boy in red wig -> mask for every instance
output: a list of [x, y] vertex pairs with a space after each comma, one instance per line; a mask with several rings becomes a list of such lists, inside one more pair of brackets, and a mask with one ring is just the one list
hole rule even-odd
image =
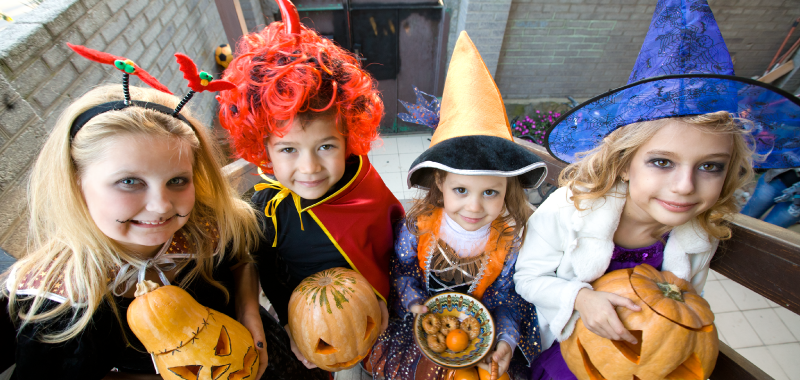
[[[267, 182], [257, 185], [252, 201], [263, 217], [264, 240], [255, 254], [263, 289], [274, 307], [283, 326], [288, 323], [288, 302], [295, 287], [308, 276], [333, 267], [350, 268], [364, 275], [374, 289], [383, 313], [382, 330], [386, 327], [388, 316], [385, 302], [389, 292], [389, 261], [393, 248], [393, 227], [403, 216], [402, 206], [385, 185], [366, 157], [372, 142], [378, 138], [377, 130], [384, 108], [374, 81], [353, 55], [299, 23], [296, 11], [287, 0], [281, 6], [284, 22], [274, 22], [261, 31], [244, 36], [238, 43], [237, 56], [225, 71], [224, 78], [236, 84], [237, 88], [219, 96], [221, 124], [230, 132], [236, 153], [275, 178], [264, 177]], [[309, 368], [315, 368], [296, 349], [291, 341], [292, 351]], [[281, 364], [269, 349], [270, 366], [281, 368]]]

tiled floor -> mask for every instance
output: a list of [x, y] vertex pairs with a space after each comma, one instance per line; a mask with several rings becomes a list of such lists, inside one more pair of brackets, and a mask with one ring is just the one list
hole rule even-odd
[[375, 143], [369, 157], [371, 162], [383, 179], [385, 183], [398, 199], [412, 199], [419, 190], [413, 189], [408, 189], [406, 183], [406, 177], [409, 169], [414, 160], [425, 150], [427, 149], [430, 143], [430, 134], [416, 134], [393, 137], [383, 137], [381, 141]]
[[[716, 324], [721, 339], [776, 380], [800, 380], [800, 316], [793, 313], [723, 276], [712, 271], [706, 284], [704, 296], [708, 301], [716, 317]], [[371, 162], [384, 180], [386, 184], [398, 199], [412, 199], [418, 190], [408, 190], [406, 184], [406, 176], [411, 164], [416, 157], [428, 147], [430, 134], [393, 137], [383, 137], [382, 143], [377, 143], [369, 155]]]

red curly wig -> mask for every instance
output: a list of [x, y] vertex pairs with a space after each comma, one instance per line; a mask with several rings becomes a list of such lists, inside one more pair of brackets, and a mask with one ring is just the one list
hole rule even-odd
[[230, 132], [233, 146], [237, 156], [261, 167], [265, 172], [272, 173], [272, 169], [267, 166], [269, 159], [264, 142], [269, 135], [285, 136], [297, 115], [313, 120], [318, 116], [335, 115], [336, 126], [346, 139], [346, 156], [367, 154], [373, 141], [378, 138], [378, 125], [385, 109], [376, 82], [361, 66], [355, 56], [305, 26], [300, 26], [300, 36], [285, 33], [283, 22], [273, 22], [261, 31], [245, 35], [238, 43], [236, 56], [225, 71], [223, 78], [236, 84], [237, 88], [221, 93], [217, 97], [220, 104], [219, 118], [222, 126]]

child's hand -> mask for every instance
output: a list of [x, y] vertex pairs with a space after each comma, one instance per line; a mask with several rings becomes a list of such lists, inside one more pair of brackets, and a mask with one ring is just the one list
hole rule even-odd
[[265, 335], [261, 318], [259, 312], [255, 311], [256, 312], [244, 313], [239, 317], [239, 321], [251, 334], [253, 338], [255, 349], [257, 350], [259, 357], [259, 366], [256, 379], [260, 379], [267, 367], [268, 363], [268, 356]]
[[418, 304], [415, 304], [409, 307], [409, 311], [415, 314], [423, 314], [428, 312], [428, 308], [426, 306]]
[[511, 358], [513, 353], [509, 344], [504, 341], [500, 341], [497, 345], [495, 350], [491, 355], [487, 355], [485, 359], [477, 365], [489, 373], [491, 373], [491, 361], [498, 363], [498, 371], [497, 376], [498, 378], [502, 377], [509, 367]]
[[624, 340], [637, 345], [637, 340], [623, 325], [619, 318], [615, 309], [616, 306], [622, 306], [634, 311], [641, 311], [640, 307], [629, 299], [612, 293], [596, 291], [584, 288], [579, 291], [575, 301], [575, 309], [579, 312], [585, 326], [592, 332], [601, 337], [613, 340]]
[[380, 309], [381, 313], [381, 324], [379, 332], [379, 336], [388, 328], [388, 324], [389, 314], [388, 309], [386, 304], [382, 299], [378, 299]]
[[292, 352], [295, 354], [296, 358], [304, 364], [306, 368], [310, 369], [317, 368], [317, 366], [311, 362], [306, 359], [296, 346], [291, 334], [288, 324], [284, 327], [290, 339], [290, 344]]

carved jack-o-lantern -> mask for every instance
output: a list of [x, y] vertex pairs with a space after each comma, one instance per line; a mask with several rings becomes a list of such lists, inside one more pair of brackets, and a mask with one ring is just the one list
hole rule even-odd
[[634, 312], [624, 307], [617, 307], [617, 312], [624, 326], [636, 337], [638, 344], [634, 345], [624, 341], [614, 341], [600, 337], [588, 330], [579, 319], [572, 336], [561, 344], [562, 353], [571, 371], [581, 380], [621, 380], [703, 380], [708, 378], [715, 365], [718, 353], [718, 335], [713, 323], [714, 317], [707, 302], [695, 292], [690, 283], [677, 277], [670, 272], [660, 272], [651, 266], [644, 264], [634, 268], [617, 270], [607, 274], [592, 283], [594, 290], [614, 293], [630, 299], [641, 308], [641, 312]]
[[357, 272], [342, 268], [332, 268], [310, 276], [301, 282], [294, 291], [289, 303], [289, 327], [296, 345], [305, 357], [320, 368], [328, 371], [335, 372], [353, 367], [368, 354], [377, 339], [379, 327], [381, 323], [381, 313], [377, 298], [369, 282]]
[[129, 307], [127, 317], [130, 328], [153, 357], [161, 376], [165, 379], [197, 380], [216, 379], [239, 380], [252, 377], [257, 372], [259, 364], [258, 353], [253, 345], [252, 336], [243, 325], [224, 314], [202, 306], [184, 290], [175, 286], [160, 287], [151, 281], [146, 281], [137, 285], [136, 298]]

